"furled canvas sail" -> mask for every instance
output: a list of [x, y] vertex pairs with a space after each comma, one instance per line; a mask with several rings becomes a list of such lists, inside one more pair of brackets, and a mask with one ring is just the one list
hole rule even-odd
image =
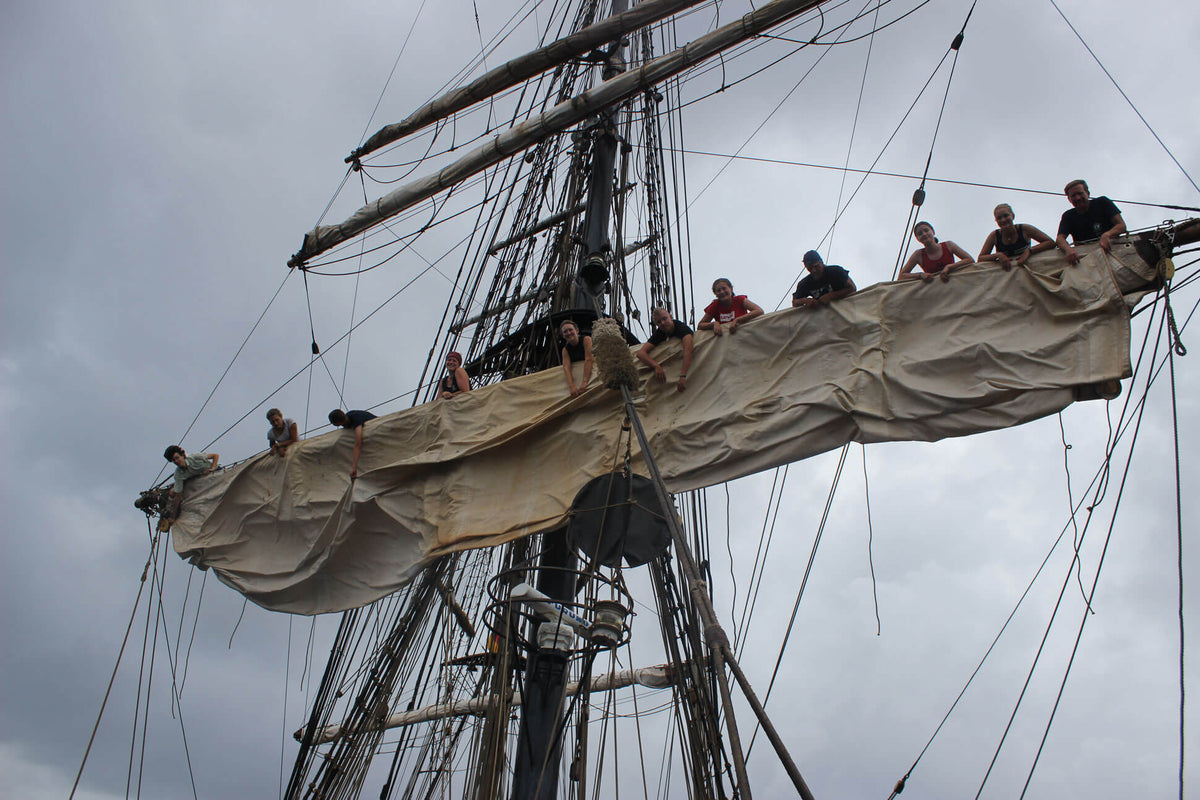
[[[1154, 276], [1129, 244], [1120, 244], [1110, 258], [1097, 250], [1072, 269], [1054, 251], [1033, 258], [1033, 269], [970, 268], [948, 281], [878, 284], [820, 310], [790, 309], [752, 321], [730, 336], [699, 332], [686, 393], [648, 379], [640, 412], [670, 490], [679, 491], [712, 485], [837, 448], [846, 442], [929, 441], [1007, 427], [1057, 412], [1073, 401], [1076, 388], [1130, 375], [1128, 293]], [[567, 395], [560, 369], [551, 369], [368, 421], [357, 482], [348, 480], [353, 434], [340, 430], [302, 441], [283, 460], [266, 454], [219, 474], [193, 479], [174, 530], [175, 549], [263, 607], [301, 614], [332, 612], [366, 604], [402, 587], [422, 562], [447, 552], [494, 545], [563, 524], [572, 499], [583, 483], [618, 464], [623, 407], [617, 394], [595, 383], [577, 399]], [[678, 372], [677, 342], [660, 346], [670, 376]]]

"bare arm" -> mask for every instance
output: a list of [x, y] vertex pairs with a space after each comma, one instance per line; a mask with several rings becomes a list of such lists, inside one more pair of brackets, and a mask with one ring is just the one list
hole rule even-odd
[[642, 362], [653, 369], [659, 381], [665, 382], [665, 371], [661, 364], [655, 360], [650, 356], [650, 352], [655, 346], [649, 342], [645, 342], [635, 355]]
[[992, 231], [988, 236], [980, 250], [978, 257], [976, 258], [976, 262], [993, 261], [999, 260], [998, 253], [993, 253], [996, 242], [996, 231]]
[[471, 388], [469, 378], [464, 368], [458, 367], [455, 371], [455, 379], [456, 383], [459, 388], [459, 394], [471, 391]]
[[853, 294], [857, 290], [853, 280], [848, 278], [846, 286], [842, 289], [827, 293], [821, 296], [817, 301], [818, 304], [825, 305]]
[[355, 440], [350, 474], [351, 480], [357, 479], [357, 468], [362, 449], [363, 439], [363, 430], [364, 426], [360, 424], [354, 430]]
[[710, 313], [705, 313], [705, 314], [697, 325], [697, 329], [702, 330], [713, 330], [720, 335], [720, 325], [715, 321], [714, 316]]
[[959, 259], [946, 269], [954, 269], [972, 264], [974, 260], [965, 250], [952, 241], [943, 243], [943, 246], [949, 248], [952, 254]]
[[746, 298], [743, 302], [743, 306], [748, 312], [740, 317], [736, 317], [729, 325], [729, 330], [731, 333], [735, 332], [738, 326], [752, 319], [763, 315], [763, 309], [759, 306]]
[[1031, 225], [1024, 225], [1024, 230], [1032, 239], [1038, 243], [1030, 248], [1031, 253], [1041, 252], [1047, 250], [1052, 249], [1056, 246], [1054, 241], [1045, 233], [1039, 229]]
[[694, 338], [692, 334], [688, 334], [683, 337], [682, 343], [683, 347], [683, 359], [680, 377], [677, 382], [677, 391], [683, 392], [686, 388], [686, 379], [692, 362], [694, 351]]
[[215, 453], [209, 453], [205, 456], [211, 461], [211, 465], [208, 471], [214, 471], [217, 467], [219, 459], [219, 454]]
[[[922, 276], [913, 273], [918, 261], [923, 248], [919, 248], [911, 254], [902, 267], [899, 273], [899, 279], [916, 279]], [[794, 300], [793, 305], [796, 304]]]
[[570, 395], [574, 396], [576, 393], [576, 389], [573, 378], [572, 371], [572, 363], [567, 351], [566, 347], [563, 347], [561, 353], [562, 366]]
[[1056, 237], [1055, 244], [1066, 255], [1069, 264], [1074, 265], [1078, 263], [1080, 258], [1074, 246], [1067, 243], [1067, 234], [1063, 233], [1058, 233]]
[[586, 335], [583, 339], [583, 343], [585, 355], [582, 383], [579, 388], [580, 393], [585, 390], [590, 381], [590, 378], [593, 370], [594, 362], [592, 351], [592, 338]]
[[1109, 252], [1111, 248], [1111, 238], [1118, 236], [1126, 232], [1126, 225], [1121, 214], [1114, 215], [1115, 224], [1107, 231], [1102, 234], [1099, 238], [1101, 248], [1106, 252]]

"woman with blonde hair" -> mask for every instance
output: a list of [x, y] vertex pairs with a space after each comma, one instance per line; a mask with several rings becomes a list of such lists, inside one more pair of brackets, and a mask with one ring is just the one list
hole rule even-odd
[[[1003, 203], [996, 206], [994, 210], [994, 218], [999, 227], [989, 235], [981, 249], [978, 261], [998, 261], [1005, 271], [1011, 270], [1014, 263], [1018, 266], [1025, 264], [1031, 254], [1055, 247], [1055, 242], [1046, 234], [1032, 225], [1014, 224], [1015, 215], [1010, 204]], [[1032, 240], [1036, 240], [1038, 244], [1032, 246]]]

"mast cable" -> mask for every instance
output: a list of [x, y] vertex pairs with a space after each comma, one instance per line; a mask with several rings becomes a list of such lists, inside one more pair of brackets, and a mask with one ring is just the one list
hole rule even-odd
[[[1177, 612], [1179, 631], [1179, 769], [1178, 773], [1179, 791], [1179, 800], [1184, 800], [1185, 757], [1186, 701], [1184, 587], [1182, 505], [1181, 462], [1180, 454], [1177, 391], [1175, 375], [1175, 348], [1168, 347], [1170, 374], [1174, 464], [1175, 481], [1176, 531], [1178, 598]], [[1178, 345], [1178, 333], [1174, 327], [1173, 315], [1169, 332]], [[1164, 286], [1164, 298], [1169, 289]]]
[[[887, 177], [905, 179], [920, 179], [919, 175], [813, 163], [783, 159], [721, 153], [699, 150], [685, 150], [684, 154], [734, 159], [761, 163], [857, 173], [864, 173], [880, 177]], [[982, 188], [1058, 197], [1062, 195], [1062, 190], [1047, 190], [943, 178], [927, 178], [927, 182]], [[1123, 205], [1132, 205], [1195, 212], [1200, 212], [1200, 208], [1175, 204], [1157, 203], [1116, 198], [1114, 201]], [[1194, 251], [1182, 250], [1176, 251], [1176, 255]]]
[[[1045, 629], [1040, 643], [1008, 721], [975, 797], [978, 800], [988, 780], [1014, 722], [1044, 650], [1060, 608], [1068, 585], [1077, 565], [1074, 558], [1072, 561]], [[1115, 522], [1116, 510], [1119, 506], [1125, 480], [1128, 476], [1130, 466], [1145, 408], [1144, 400], [1148, 394], [1149, 387], [1154, 377], [1154, 372], [1152, 368], [1148, 371], [1146, 388], [1143, 393], [1142, 402], [1139, 402], [1129, 452], [1121, 485], [1118, 492], [1117, 503], [1114, 509], [1108, 532], [1094, 578], [1093, 587], [1093, 595], [1103, 561]], [[1076, 639], [1075, 648], [1072, 652], [1072, 656], [1064, 674], [1058, 697], [1055, 702], [1054, 708], [1056, 712], [1062, 690], [1065, 686], [1066, 677], [1069, 673], [1083, 628], [1089, 614], [1089, 610], [1085, 609], [1079, 632]], [[1102, 471], [1106, 476], [1097, 490], [1098, 494], [1107, 492], [1108, 479], [1107, 475], [1110, 470], [1112, 453], [1115, 446], [1109, 447]], [[1044, 732], [1041, 745], [1031, 767], [1025, 786], [1027, 790], [1029, 778], [1031, 779], [1051, 724], [1054, 716], [1053, 711]], [[1092, 518], [1091, 511], [1097, 507], [1095, 502], [1089, 508], [1089, 514], [1084, 526], [1080, 542], [1085, 535]], [[1152, 366], [1157, 358], [1158, 339], [1151, 355], [1150, 362]], [[1160, 319], [1160, 337], [1163, 323]]]
[[[1087, 601], [1087, 606], [1082, 613], [1071, 654], [1061, 680], [1050, 715], [1046, 723], [1040, 743], [1031, 765], [1021, 795], [1021, 799], [1025, 796], [1046, 742], [1064, 692], [1069, 675], [1077, 654], [1084, 629], [1089, 618], [1093, 613], [1090, 607], [1091, 601], [1094, 596], [1114, 529], [1125, 486], [1131, 470], [1133, 454], [1146, 406], [1144, 401], [1139, 408], [1128, 455], [1107, 531], [1093, 578], [1090, 592]], [[1143, 397], [1147, 396], [1150, 388], [1148, 383]], [[1031, 666], [1030, 679], [1037, 660]], [[1167, 359], [1171, 358], [1170, 346], [1168, 348]], [[1162, 334], [1162, 327], [1160, 323], [1160, 338]], [[1156, 357], [1152, 354], [1152, 363]], [[1017, 711], [1014, 707], [1014, 716]]]
[[[1060, 437], [1063, 447], [1063, 462], [1068, 502], [1069, 522], [1073, 530], [1073, 541], [1075, 573], [1081, 597], [1090, 612], [1092, 611], [1082, 580], [1082, 563], [1080, 557], [1082, 542], [1076, 516], [1076, 506], [1074, 502], [1071, 484], [1071, 473], [1069, 463], [1069, 452], [1073, 446], [1067, 442], [1063, 417], [1061, 410], [1056, 416], [1060, 427]], [[1111, 421], [1109, 434], [1111, 438]]]
[[1059, 6], [1055, 0], [1048, 0], [1105, 74], [1138, 117], [1192, 186], [1200, 193], [1200, 187], [1183, 166], [1134, 104], [1093, 50], [1087, 43]]
[[[847, 172], [845, 168], [849, 166], [863, 98], [865, 93], [865, 85], [869, 69], [870, 57], [873, 50], [874, 36], [873, 30], [868, 38], [868, 44], [853, 121], [846, 152], [845, 164], [841, 172], [841, 178], [838, 195], [835, 201], [835, 216], [840, 207], [847, 176]], [[831, 228], [827, 255], [832, 259], [833, 245], [833, 231]], [[877, 24], [879, 12], [881, 7], [880, 0], [875, 1], [875, 24]]]
[[[904, 231], [901, 236], [901, 241], [891, 279], [896, 281], [904, 257], [905, 245], [914, 225], [914, 220], [918, 215], [918, 210], [926, 198], [926, 183], [940, 127], [943, 117], [961, 46], [964, 40], [966, 27], [978, 1], [974, 0], [960, 30], [953, 40], [947, 53], [954, 53], [941, 104], [935, 125], [925, 166], [920, 179], [920, 184], [914, 192]], [[943, 279], [950, 273], [944, 272]]]
[[68, 800], [74, 797], [79, 785], [83, 771], [89, 756], [101, 720], [111, 693], [124, 652], [127, 645], [133, 624], [136, 618], [141, 596], [146, 584], [146, 580], [151, 561], [157, 549], [158, 534], [153, 531], [147, 516], [147, 528], [151, 541], [151, 548], [139, 582], [139, 588], [127, 626], [109, 681], [102, 699], [99, 711], [74, 780]]
[[[901, 792], [919, 763], [965, 694], [1034, 586], [1071, 524], [1070, 519], [1060, 530], [1057, 536], [1000, 629], [979, 661], [961, 690], [916, 758], [889, 796], [889, 800], [893, 800]], [[1123, 431], [1119, 431], [1114, 440], [1110, 431], [1109, 442], [1106, 448], [1106, 456], [1084, 493], [1090, 491], [1099, 483], [1103, 485], [1112, 453], [1117, 443], [1123, 436]], [[1072, 516], [1084, 504], [1083, 495], [1072, 510]], [[1140, 355], [1134, 371], [1135, 375], [1140, 372], [1142, 359]], [[1146, 343], [1148, 336], [1143, 341], [1143, 351]], [[1096, 506], [1088, 506], [1089, 511]]]
[[866, 512], [868, 532], [868, 562], [870, 571], [874, 608], [877, 627], [877, 636], [881, 636], [881, 624], [874, 566], [873, 561], [873, 527], [870, 510], [869, 483], [867, 469], [865, 444], [860, 444], [862, 452], [863, 462], [864, 494], [864, 503]]
[[[227, 375], [240, 354], [272, 305], [290, 276], [291, 270], [285, 277], [248, 333], [196, 414], [179, 440], [181, 442], [185, 439]], [[161, 478], [167, 467], [163, 466], [152, 482], [157, 483]]]
[[[768, 702], [782, 662], [783, 656], [788, 646], [802, 597], [806, 587], [832, 506], [840, 480], [849, 447], [848, 443], [842, 447], [823, 511], [792, 610], [766, 692], [762, 701], [764, 708]], [[760, 725], [757, 723], [746, 751], [748, 757], [754, 744]]]

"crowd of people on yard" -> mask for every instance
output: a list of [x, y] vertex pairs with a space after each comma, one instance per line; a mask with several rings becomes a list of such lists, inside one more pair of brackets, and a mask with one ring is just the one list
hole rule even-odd
[[[1081, 260], [1075, 245], [1096, 240], [1104, 251], [1110, 251], [1113, 238], [1125, 233], [1126, 225], [1117, 206], [1106, 196], [1091, 197], [1087, 182], [1079, 178], [1067, 184], [1064, 191], [1072, 207], [1062, 214], [1055, 240], [1031, 224], [1015, 224], [1015, 213], [1010, 203], [997, 204], [993, 213], [998, 228], [988, 235], [976, 259], [954, 242], [939, 240], [931, 223], [919, 221], [911, 233], [921, 247], [912, 252], [900, 270], [900, 279], [948, 280], [954, 271], [977, 262], [996, 261], [1005, 270], [1025, 264], [1032, 254], [1058, 246], [1072, 266]], [[853, 294], [857, 289], [847, 270], [839, 265], [825, 264], [817, 251], [809, 250], [801, 257], [807, 274], [799, 281], [791, 303], [794, 308], [816, 309]], [[667, 382], [665, 367], [651, 355], [655, 348], [673, 338], [681, 340], [682, 358], [675, 390], [684, 392], [694, 352], [694, 330], [660, 306], [651, 312], [652, 334], [636, 353], [636, 358], [654, 371], [656, 381]], [[706, 307], [697, 329], [710, 330], [717, 336], [736, 333], [740, 326], [764, 313], [763, 309], [743, 295], [735, 294], [731, 280], [719, 277], [711, 286], [715, 299]], [[572, 319], [559, 324], [560, 359], [569, 395], [575, 397], [586, 391], [593, 369], [592, 340]], [[176, 465], [169, 512], [162, 519], [168, 524], [176, 517], [186, 480], [217, 468], [219, 457], [216, 453], [187, 454], [180, 446], [168, 446], [163, 457]], [[377, 417], [368, 411], [335, 409], [327, 415], [332, 425], [355, 432], [350, 477], [354, 481], [362, 448], [365, 423]], [[282, 457], [299, 439], [296, 422], [274, 407], [266, 413], [271, 426], [267, 434], [270, 453]], [[449, 399], [472, 390], [460, 353], [450, 350], [445, 359], [445, 374], [438, 384], [437, 399]], [[575, 382], [573, 364], [582, 363], [581, 381]]]

